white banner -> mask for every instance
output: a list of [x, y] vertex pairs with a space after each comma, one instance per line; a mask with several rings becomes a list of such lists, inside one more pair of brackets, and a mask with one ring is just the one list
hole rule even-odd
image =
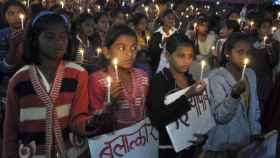
[[138, 123], [126, 128], [116, 131], [112, 133], [106, 134], [92, 138], [88, 140], [90, 149], [91, 157], [94, 158], [121, 158], [119, 157], [126, 158], [158, 158], [158, 137], [159, 139], [158, 131], [154, 128], [152, 126], [148, 118]]
[[276, 158], [276, 152], [277, 144], [278, 132], [275, 130], [274, 130], [265, 135], [265, 139], [262, 143], [256, 142], [254, 142], [249, 145], [239, 152], [238, 158]]
[[[194, 134], [205, 134], [212, 128], [216, 125], [211, 113], [208, 97], [206, 90], [202, 95], [189, 98], [189, 102], [191, 103], [191, 110], [190, 110], [185, 114], [181, 116], [178, 120], [166, 126], [167, 131], [170, 138], [175, 151], [178, 152], [191, 146], [193, 144], [189, 141], [195, 140]], [[170, 106], [172, 105], [167, 105]]]

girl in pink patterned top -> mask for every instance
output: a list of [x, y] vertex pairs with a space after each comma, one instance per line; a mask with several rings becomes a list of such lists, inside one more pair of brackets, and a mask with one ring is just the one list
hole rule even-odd
[[[89, 91], [91, 107], [93, 108], [93, 112], [101, 115], [108, 114], [103, 116], [114, 117], [114, 119], [110, 119], [116, 121], [110, 125], [107, 124], [106, 127], [112, 127], [113, 124], [116, 125], [117, 129], [123, 128], [133, 124], [140, 121], [144, 118], [145, 104], [145, 100], [147, 92], [148, 84], [148, 78], [147, 74], [143, 71], [139, 69], [133, 68], [134, 63], [137, 52], [137, 37], [134, 31], [125, 25], [114, 26], [108, 33], [108, 35], [106, 38], [106, 46], [103, 50], [104, 59], [106, 62], [105, 68], [95, 73], [90, 76], [89, 86]], [[108, 100], [108, 85], [107, 78], [108, 76], [112, 77], [112, 81], [110, 93], [110, 103]], [[114, 59], [118, 59], [117, 72], [111, 61]], [[102, 133], [107, 132], [113, 129], [106, 130], [101, 126], [95, 128], [100, 128]]]

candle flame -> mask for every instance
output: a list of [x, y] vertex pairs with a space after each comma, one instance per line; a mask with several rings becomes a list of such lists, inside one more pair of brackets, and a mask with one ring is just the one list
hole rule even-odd
[[249, 63], [249, 59], [247, 58], [245, 58], [244, 61], [244, 65], [247, 65]]
[[115, 67], [118, 65], [118, 59], [116, 58], [114, 58], [112, 62]]
[[62, 0], [60, 3], [62, 8], [64, 8], [64, 2]]
[[213, 46], [210, 48], [214, 51], [216, 49], [215, 46]]
[[252, 27], [254, 25], [254, 21], [251, 21], [250, 24]]
[[275, 32], [277, 29], [278, 28], [274, 26], [271, 28], [272, 32]]
[[148, 35], [146, 37], [147, 41], [149, 41], [151, 37]]
[[110, 87], [112, 80], [112, 79], [109, 75], [107, 78], [107, 82]]
[[20, 14], [19, 16], [22, 21], [25, 17], [24, 14]]
[[207, 61], [203, 60], [201, 62], [201, 67], [204, 68], [206, 66], [206, 62]]

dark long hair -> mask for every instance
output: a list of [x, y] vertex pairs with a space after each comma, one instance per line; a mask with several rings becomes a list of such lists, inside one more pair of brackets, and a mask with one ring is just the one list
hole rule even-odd
[[69, 42], [68, 43], [68, 47], [67, 51], [64, 56], [64, 60], [69, 60], [70, 58], [71, 44], [70, 46], [71, 41], [69, 31], [69, 27], [68, 23], [65, 18], [64, 19], [61, 15], [54, 13], [50, 14], [48, 14], [40, 16], [40, 13], [38, 16], [34, 17], [31, 23], [29, 23], [25, 36], [24, 45], [23, 57], [23, 61], [27, 64], [34, 64], [38, 65], [41, 63], [39, 57], [39, 37], [42, 32], [50, 25], [56, 24], [60, 24], [64, 26], [68, 33], [68, 38]]

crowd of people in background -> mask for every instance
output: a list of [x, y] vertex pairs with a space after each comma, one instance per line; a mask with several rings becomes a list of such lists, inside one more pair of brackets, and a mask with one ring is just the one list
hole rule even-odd
[[[117, 130], [134, 124], [148, 117], [159, 132], [159, 158], [170, 158], [196, 157], [205, 158], [235, 158], [238, 151], [253, 141], [262, 141], [265, 133], [275, 129], [280, 132], [280, 107], [280, 61], [280, 12], [279, 8], [270, 4], [228, 4], [221, 1], [209, 2], [178, 0], [137, 0], [133, 1], [97, 0], [61, 0], [34, 0], [22, 1], [0, 1], [1, 18], [0, 23], [0, 145], [2, 158], [21, 158], [37, 156], [83, 158], [90, 157], [87, 142], [87, 138]], [[176, 153], [164, 127], [177, 119], [191, 108], [188, 98], [201, 94], [207, 88], [203, 78], [208, 78], [210, 91], [208, 95], [213, 117], [217, 125], [206, 135], [195, 135], [198, 139], [191, 148]], [[164, 97], [171, 92], [191, 86], [189, 91], [169, 106], [164, 106]], [[206, 62], [205, 75], [201, 76], [201, 61]], [[242, 75], [245, 59], [249, 59], [248, 67]], [[108, 85], [111, 91], [108, 95]]]

